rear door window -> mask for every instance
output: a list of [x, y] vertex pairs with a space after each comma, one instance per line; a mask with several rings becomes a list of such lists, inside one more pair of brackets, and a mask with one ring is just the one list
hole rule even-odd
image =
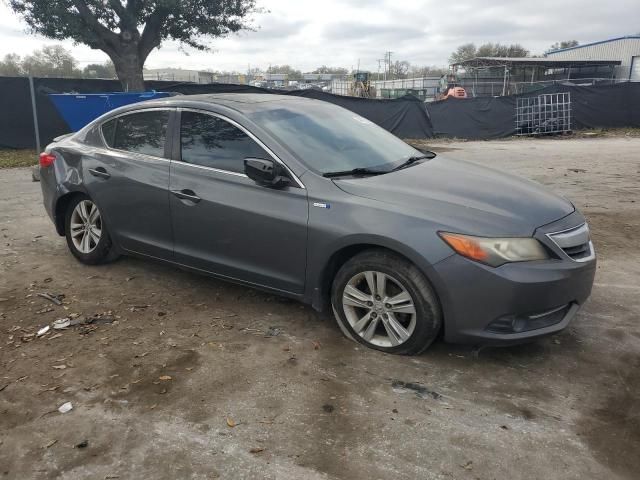
[[164, 157], [164, 153], [169, 115], [169, 111], [148, 111], [130, 114], [119, 117], [102, 125], [103, 136], [108, 146], [112, 148], [129, 152], [159, 157]]
[[181, 115], [181, 158], [183, 162], [238, 173], [244, 173], [244, 158], [257, 158], [270, 159], [269, 155], [250, 137], [244, 132], [230, 123], [218, 117], [202, 113], [183, 111]]

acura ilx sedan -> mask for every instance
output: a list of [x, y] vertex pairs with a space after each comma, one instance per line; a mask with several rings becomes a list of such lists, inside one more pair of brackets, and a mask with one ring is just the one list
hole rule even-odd
[[364, 118], [332, 104], [304, 98], [262, 94], [223, 94], [177, 97], [140, 103], [109, 112], [78, 132], [52, 142], [39, 157], [45, 208], [74, 256], [85, 264], [100, 264], [124, 254], [150, 258], [293, 298], [332, 311], [344, 335], [369, 347], [391, 353], [415, 354], [424, 350], [442, 333], [447, 341], [481, 344], [514, 344], [565, 329], [590, 294], [597, 262], [586, 221], [570, 202], [529, 181], [470, 163], [456, 161], [414, 148]]

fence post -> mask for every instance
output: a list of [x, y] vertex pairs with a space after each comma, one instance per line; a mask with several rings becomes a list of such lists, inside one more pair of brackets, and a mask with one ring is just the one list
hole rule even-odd
[[41, 151], [39, 125], [37, 113], [36, 101], [34, 85], [33, 77], [29, 76], [30, 95], [31, 97], [32, 111], [34, 124], [34, 128], [36, 144], [36, 156], [38, 157]]

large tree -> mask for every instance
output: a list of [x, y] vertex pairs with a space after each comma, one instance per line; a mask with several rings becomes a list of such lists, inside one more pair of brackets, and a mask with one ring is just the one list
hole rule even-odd
[[468, 43], [459, 46], [450, 56], [449, 59], [450, 64], [460, 63], [465, 60], [476, 57], [477, 49], [476, 45], [473, 43]]
[[174, 40], [200, 50], [208, 49], [203, 37], [221, 37], [250, 27], [246, 19], [255, 9], [255, 0], [31, 0], [8, 0], [12, 9], [23, 17], [33, 31], [53, 39], [70, 39], [106, 53], [114, 64], [118, 76], [125, 90], [139, 91], [144, 89], [143, 66], [149, 54], [165, 40]]
[[81, 76], [81, 72], [77, 67], [77, 61], [70, 52], [60, 45], [44, 46], [41, 50], [35, 50], [31, 54], [24, 57], [21, 64], [22, 70], [26, 75], [30, 75], [44, 77], [60, 77], [64, 78]]
[[21, 60], [19, 55], [15, 54], [6, 54], [3, 60], [0, 60], [0, 75], [5, 76], [19, 76], [23, 74], [22, 65]]
[[396, 61], [388, 64], [388, 79], [406, 79], [410, 68], [410, 63], [407, 61]]

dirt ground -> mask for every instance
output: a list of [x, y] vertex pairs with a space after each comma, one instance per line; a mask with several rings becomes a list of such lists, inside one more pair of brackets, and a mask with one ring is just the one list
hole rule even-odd
[[[8, 169], [0, 174], [0, 478], [182, 479], [245, 478], [290, 479], [640, 479], [640, 138], [603, 138], [599, 139], [498, 141], [431, 144], [445, 156], [467, 159], [529, 177], [572, 199], [589, 219], [600, 261], [593, 296], [565, 332], [521, 347], [480, 349], [438, 342], [421, 357], [395, 357], [362, 348], [342, 337], [334, 322], [297, 303], [150, 262], [126, 258], [108, 266], [86, 267], [74, 260], [43, 211], [39, 184], [31, 182], [29, 169]], [[71, 313], [82, 317], [103, 314], [102, 321], [34, 337], [38, 329]], [[61, 307], [36, 294], [64, 294]], [[68, 414], [57, 411], [66, 401], [74, 406]]]

